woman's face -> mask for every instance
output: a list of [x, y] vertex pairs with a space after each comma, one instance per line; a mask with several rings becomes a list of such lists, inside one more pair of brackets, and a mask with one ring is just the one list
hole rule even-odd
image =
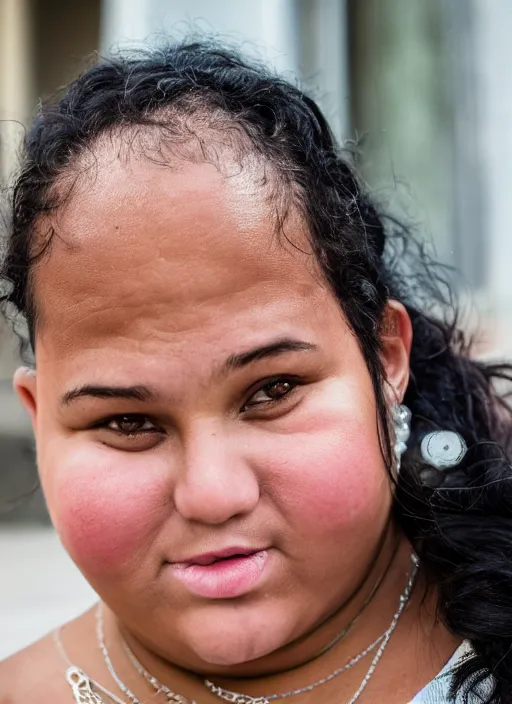
[[[378, 442], [376, 405], [369, 375], [357, 342], [336, 302], [316, 271], [300, 218], [290, 216], [283, 236], [277, 238], [269, 200], [249, 168], [228, 179], [210, 164], [180, 164], [170, 169], [133, 156], [129, 161], [99, 155], [95, 182], [83, 182], [52, 222], [56, 232], [50, 254], [35, 271], [35, 293], [40, 315], [36, 347], [36, 375], [21, 370], [15, 380], [20, 394], [33, 418], [41, 479], [51, 516], [67, 550], [94, 588], [128, 627], [161, 653], [190, 664], [234, 664], [263, 656], [304, 633], [350, 596], [369, 565], [390, 513], [390, 487]], [[384, 343], [384, 360], [390, 386], [399, 396], [407, 381], [407, 328], [403, 321]]]

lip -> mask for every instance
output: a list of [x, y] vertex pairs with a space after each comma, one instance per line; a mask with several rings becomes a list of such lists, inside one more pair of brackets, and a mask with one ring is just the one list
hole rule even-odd
[[181, 561], [172, 563], [176, 565], [182, 565], [187, 567], [193, 565], [209, 565], [219, 560], [230, 558], [234, 556], [248, 556], [262, 551], [264, 548], [251, 548], [239, 546], [231, 546], [226, 548], [196, 555]]
[[260, 580], [268, 563], [269, 557], [268, 550], [264, 549], [251, 550], [246, 548], [232, 548], [196, 556], [184, 562], [170, 563], [169, 567], [172, 571], [174, 577], [179, 581], [194, 595], [211, 599], [229, 599], [242, 596], [255, 588]]

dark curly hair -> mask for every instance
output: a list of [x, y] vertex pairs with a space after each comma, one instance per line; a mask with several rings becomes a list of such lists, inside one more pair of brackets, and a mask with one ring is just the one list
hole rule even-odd
[[[257, 154], [272, 172], [275, 213], [281, 223], [291, 207], [297, 208], [307, 223], [316, 259], [358, 340], [373, 382], [380, 419], [384, 455], [390, 465], [391, 441], [383, 389], [385, 379], [380, 359], [380, 335], [386, 301], [393, 299], [403, 302], [412, 321], [414, 337], [410, 362], [411, 376], [405, 399], [412, 412], [412, 438], [395, 491], [394, 515], [417, 553], [429, 584], [438, 591], [439, 615], [451, 632], [471, 642], [474, 654], [455, 673], [452, 689], [469, 693], [488, 677], [493, 691], [485, 695], [487, 704], [512, 702], [512, 475], [510, 459], [512, 415], [495, 382], [512, 379], [512, 367], [475, 362], [460, 330], [442, 270], [434, 267], [414, 242], [408, 230], [381, 215], [357, 175], [350, 155], [339, 148], [317, 104], [297, 87], [228, 49], [208, 40], [190, 41], [98, 61], [67, 87], [57, 100], [41, 109], [25, 139], [23, 165], [13, 189], [11, 228], [1, 272], [4, 311], [26, 320], [32, 347], [38, 322], [31, 275], [36, 261], [50, 254], [53, 231], [35, 234], [42, 215], [60, 206], [65, 195], [53, 187], [66, 176], [77, 176], [84, 156], [103, 137], [121, 130], [156, 130], [170, 150], [182, 140], [185, 128], [199, 142], [205, 159], [212, 158], [201, 130], [194, 131], [194, 115], [206, 122], [210, 130], [238, 135], [241, 152]], [[464, 437], [469, 449], [460, 466], [439, 474], [424, 466], [416, 449], [426, 431], [439, 428], [456, 431]]]

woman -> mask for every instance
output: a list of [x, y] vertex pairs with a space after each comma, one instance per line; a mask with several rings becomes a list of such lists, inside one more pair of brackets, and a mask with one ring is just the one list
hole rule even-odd
[[18, 370], [14, 385], [34, 424], [41, 481], [53, 522], [69, 554], [99, 595], [101, 605], [0, 665], [0, 690], [8, 702], [218, 702], [317, 701], [342, 703], [510, 702], [512, 693], [511, 467], [507, 455], [510, 412], [494, 390], [493, 381], [510, 370], [470, 361], [460, 332], [420, 310], [418, 281], [424, 281], [426, 300], [435, 301], [435, 277], [400, 275], [395, 263], [407, 255], [407, 235], [389, 232], [334, 140], [318, 107], [297, 88], [214, 44], [189, 43], [96, 64], [70, 86], [56, 104], [41, 111], [26, 139], [24, 168], [14, 189], [12, 231], [4, 264], [5, 306], [26, 320], [36, 365]]

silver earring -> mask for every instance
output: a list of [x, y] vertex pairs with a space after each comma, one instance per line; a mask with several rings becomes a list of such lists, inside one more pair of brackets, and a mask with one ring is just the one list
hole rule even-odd
[[458, 465], [464, 457], [467, 451], [467, 446], [462, 436], [455, 431], [441, 430], [428, 433], [423, 439], [421, 443], [421, 454], [425, 463], [441, 471]]
[[407, 442], [410, 436], [411, 429], [410, 428], [411, 412], [409, 408], [403, 404], [396, 404], [392, 410], [392, 419], [395, 439], [394, 450], [396, 466], [396, 473], [399, 474], [401, 465], [401, 458], [407, 447]]

